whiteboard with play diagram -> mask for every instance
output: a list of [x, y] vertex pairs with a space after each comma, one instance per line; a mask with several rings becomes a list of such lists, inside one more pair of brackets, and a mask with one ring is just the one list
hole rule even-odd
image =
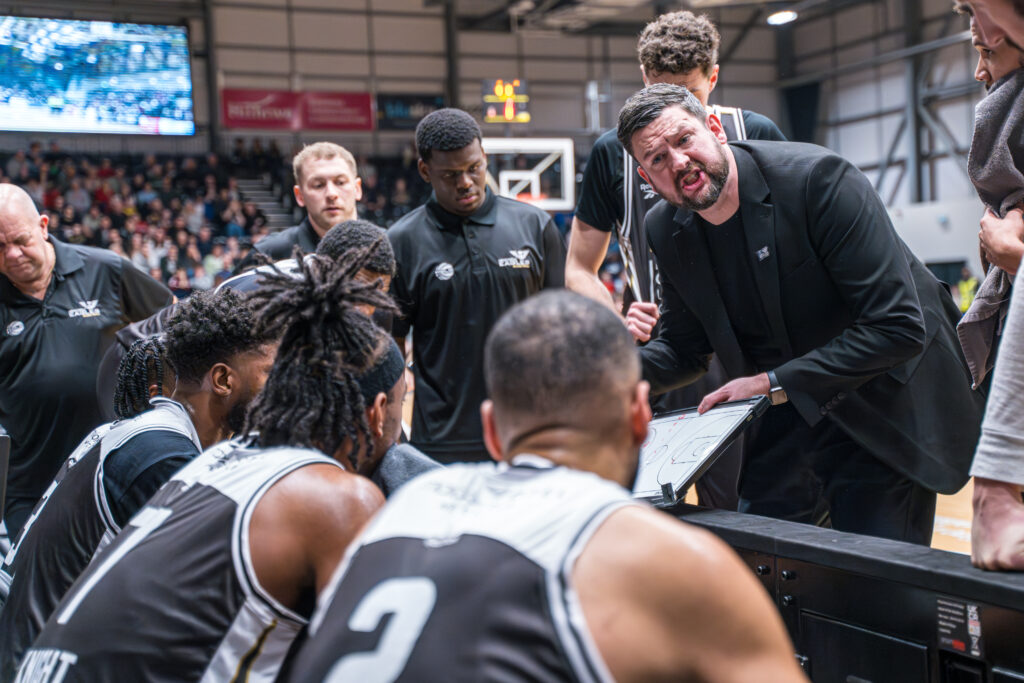
[[638, 473], [633, 492], [634, 498], [641, 498], [660, 506], [672, 505], [685, 496], [685, 492], [717, 459], [746, 427], [770, 406], [768, 397], [759, 396], [750, 399], [721, 404], [701, 415], [693, 408], [659, 415], [649, 423], [648, 436], [641, 448]]

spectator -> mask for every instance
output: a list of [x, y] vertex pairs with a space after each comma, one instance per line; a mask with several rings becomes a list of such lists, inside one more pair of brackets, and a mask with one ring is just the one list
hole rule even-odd
[[67, 203], [75, 209], [78, 213], [83, 214], [89, 211], [92, 206], [92, 200], [87, 191], [83, 189], [81, 182], [76, 179], [70, 181], [69, 188], [64, 196]]

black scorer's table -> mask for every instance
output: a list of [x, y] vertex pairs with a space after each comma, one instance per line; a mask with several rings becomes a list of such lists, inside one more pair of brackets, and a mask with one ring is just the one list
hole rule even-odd
[[1024, 682], [1024, 574], [985, 572], [972, 567], [967, 556], [905, 543], [739, 513], [711, 510], [680, 504], [665, 511], [686, 522], [706, 528], [730, 544], [757, 575], [779, 609], [794, 644], [799, 661], [814, 683], [999, 683]]

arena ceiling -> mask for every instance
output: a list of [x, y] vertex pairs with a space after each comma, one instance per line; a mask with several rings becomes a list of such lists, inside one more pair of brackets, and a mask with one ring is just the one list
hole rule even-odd
[[[747, 11], [755, 20], [777, 9], [795, 8], [804, 13], [830, 12], [865, 0], [712, 0], [686, 0], [679, 2], [667, 2], [655, 0], [456, 0], [456, 6], [460, 27], [467, 30], [523, 31], [552, 31], [589, 34], [612, 34], [635, 35], [651, 18], [663, 12], [681, 9], [703, 10], [729, 8]], [[445, 0], [426, 0], [427, 4], [442, 4]]]

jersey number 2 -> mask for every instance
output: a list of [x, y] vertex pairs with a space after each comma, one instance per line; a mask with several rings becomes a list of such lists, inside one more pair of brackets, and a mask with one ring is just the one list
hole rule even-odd
[[386, 614], [394, 614], [374, 651], [349, 654], [336, 662], [324, 679], [324, 683], [340, 683], [350, 681], [360, 681], [364, 683], [391, 683], [402, 673], [436, 601], [436, 587], [432, 581], [423, 577], [391, 578], [375, 586], [357, 605], [348, 622], [349, 630], [372, 633]]

